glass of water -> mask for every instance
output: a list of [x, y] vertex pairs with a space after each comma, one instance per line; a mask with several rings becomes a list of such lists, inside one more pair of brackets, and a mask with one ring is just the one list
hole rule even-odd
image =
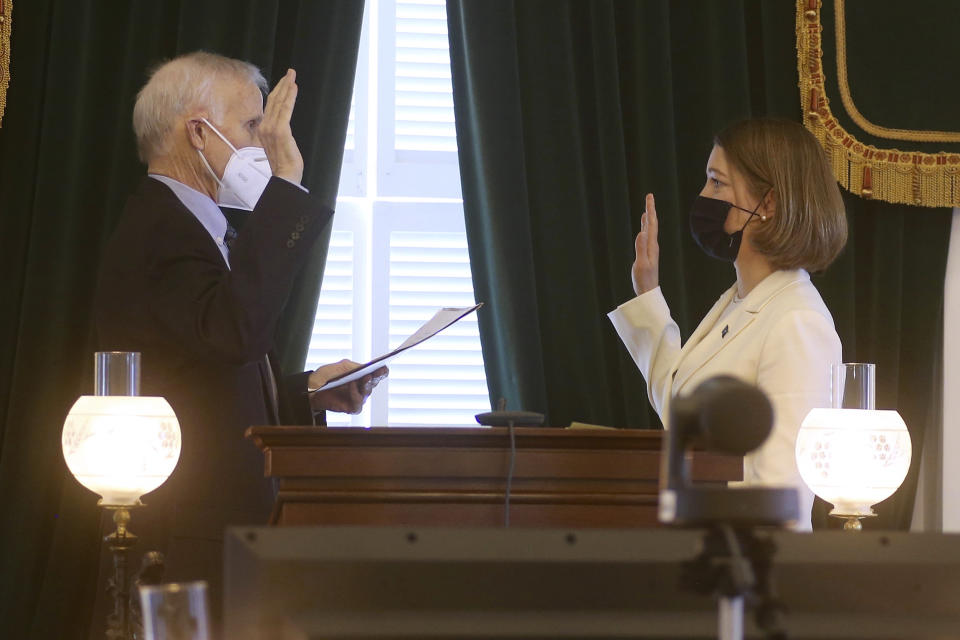
[[875, 410], [875, 373], [876, 365], [871, 363], [839, 363], [831, 365], [831, 399], [833, 408]]
[[141, 586], [140, 595], [143, 614], [144, 632], [145, 640], [210, 640], [207, 601], [207, 583], [202, 581]]

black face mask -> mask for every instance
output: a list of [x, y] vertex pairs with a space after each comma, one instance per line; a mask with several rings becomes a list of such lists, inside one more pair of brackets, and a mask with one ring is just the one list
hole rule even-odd
[[[733, 263], [737, 258], [742, 240], [743, 231], [752, 218], [756, 215], [762, 201], [758, 202], [757, 206], [752, 212], [726, 201], [706, 197], [698, 196], [692, 205], [689, 216], [691, 232], [694, 239], [704, 252], [711, 257]], [[727, 234], [723, 228], [729, 212], [730, 208], [736, 208], [751, 214], [740, 230], [732, 234]]]

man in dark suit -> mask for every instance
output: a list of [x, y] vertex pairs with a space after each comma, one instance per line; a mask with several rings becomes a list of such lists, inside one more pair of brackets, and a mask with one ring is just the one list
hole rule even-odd
[[[222, 538], [225, 525], [267, 522], [273, 499], [272, 485], [263, 478], [263, 456], [242, 434], [251, 424], [310, 424], [326, 410], [356, 413], [386, 370], [330, 390], [306, 393], [356, 366], [348, 360], [285, 378], [271, 365], [270, 352], [278, 317], [313, 243], [333, 214], [331, 203], [321, 202], [300, 185], [304, 163], [289, 126], [298, 88], [291, 69], [262, 103], [267, 83], [252, 64], [198, 51], [160, 65], [138, 95], [133, 115], [140, 157], [148, 166], [148, 175], [131, 196], [103, 257], [96, 299], [96, 325], [101, 349], [142, 352], [142, 394], [166, 397], [179, 418], [182, 435], [181, 460], [167, 483], [144, 499], [148, 507], [133, 513], [132, 529], [142, 536], [139, 548], [165, 551], [168, 581], [204, 579], [211, 583], [210, 604], [215, 616], [220, 602]], [[227, 222], [217, 204], [252, 209], [239, 235]]]

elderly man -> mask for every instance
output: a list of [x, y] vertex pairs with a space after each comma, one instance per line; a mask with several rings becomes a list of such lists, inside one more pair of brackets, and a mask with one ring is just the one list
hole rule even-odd
[[[282, 423], [311, 424], [325, 410], [357, 412], [385, 371], [330, 390], [307, 393], [357, 365], [347, 360], [284, 379], [272, 365], [269, 355], [279, 315], [314, 241], [332, 215], [331, 203], [319, 202], [300, 185], [304, 164], [289, 125], [297, 94], [294, 71], [289, 69], [263, 103], [266, 82], [254, 65], [201, 51], [175, 58], [156, 69], [137, 97], [132, 118], [140, 156], [149, 173], [130, 198], [102, 260], [96, 302], [96, 326], [101, 349], [142, 352], [142, 393], [167, 397], [182, 425], [182, 454], [177, 468], [164, 486], [144, 498], [149, 507], [135, 514], [134, 529], [143, 539], [142, 549], [158, 548], [167, 555], [167, 580], [209, 580], [212, 609], [219, 607], [222, 534], [227, 524], [266, 523], [273, 500], [272, 486], [264, 479], [262, 455], [242, 434], [249, 425]], [[252, 210], [238, 234], [229, 224], [217, 204]]]

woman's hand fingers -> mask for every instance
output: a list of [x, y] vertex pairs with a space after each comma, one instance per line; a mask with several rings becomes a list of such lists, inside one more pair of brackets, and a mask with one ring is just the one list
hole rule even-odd
[[658, 222], [653, 194], [647, 194], [646, 199], [646, 209], [641, 218], [641, 230], [635, 238], [635, 247], [636, 257], [631, 272], [632, 282], [635, 293], [639, 295], [658, 287], [658, 268], [659, 256], [658, 233]]
[[650, 249], [658, 249], [658, 219], [656, 211], [654, 195], [651, 193], [646, 195], [646, 211], [648, 239], [648, 254]]
[[646, 260], [648, 244], [647, 219], [647, 212], [641, 215], [641, 230], [635, 238], [635, 256], [637, 261]]

